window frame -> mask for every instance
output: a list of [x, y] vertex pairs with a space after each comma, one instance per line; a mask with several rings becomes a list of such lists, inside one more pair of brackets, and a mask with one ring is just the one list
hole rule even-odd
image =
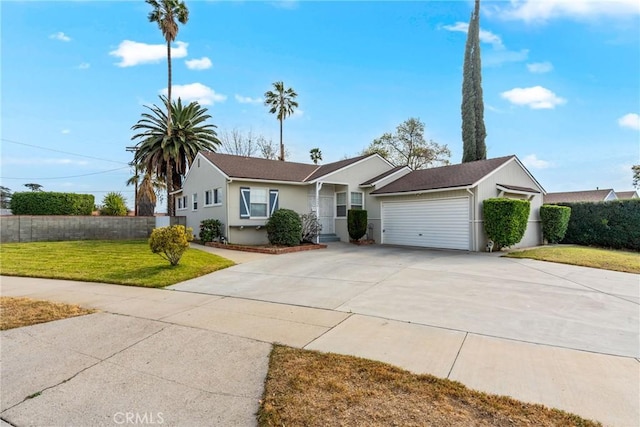
[[205, 190], [204, 195], [205, 193], [204, 203], [203, 207], [222, 206], [221, 187], [211, 189]]
[[197, 192], [192, 194], [192, 204], [191, 202], [192, 211], [197, 211], [198, 209], [198, 194]]
[[[346, 218], [347, 216], [348, 206], [347, 191], [342, 191], [340, 192], [336, 192], [335, 195], [335, 217], [338, 218]], [[340, 195], [344, 195], [344, 204], [340, 203], [339, 205], [339, 200], [338, 200]], [[340, 215], [339, 209], [340, 207], [344, 207], [344, 214]]]
[[[352, 191], [350, 192], [349, 203], [350, 209], [357, 209], [364, 210], [365, 208], [365, 202], [364, 193], [359, 191]], [[361, 204], [357, 204], [354, 206], [359, 206], [359, 208], [354, 208], [353, 197], [354, 194], [359, 194], [361, 198]]]
[[[279, 189], [270, 189], [267, 187], [240, 187], [240, 210], [239, 214], [241, 219], [269, 219], [279, 207]], [[259, 215], [255, 215], [252, 209], [252, 205], [264, 205], [265, 207], [266, 216]], [[263, 192], [260, 196], [261, 200], [266, 195], [266, 202], [255, 203], [253, 200], [257, 196], [257, 192]], [[252, 198], [252, 192], [254, 196]]]

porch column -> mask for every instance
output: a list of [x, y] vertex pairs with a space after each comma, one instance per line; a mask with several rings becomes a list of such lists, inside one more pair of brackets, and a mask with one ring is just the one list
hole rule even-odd
[[[320, 191], [322, 187], [322, 182], [317, 181], [316, 184], [315, 205], [316, 219], [319, 220], [319, 210], [320, 204], [319, 199]], [[316, 237], [316, 243], [319, 244], [319, 239], [320, 231]]]

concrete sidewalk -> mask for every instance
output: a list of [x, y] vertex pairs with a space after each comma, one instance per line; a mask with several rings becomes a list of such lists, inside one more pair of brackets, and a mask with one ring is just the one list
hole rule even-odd
[[456, 380], [472, 388], [562, 409], [611, 425], [636, 426], [640, 424], [639, 386], [640, 362], [634, 358], [600, 354], [526, 342], [339, 311], [179, 291], [27, 278], [1, 277], [0, 292], [3, 296], [20, 296], [79, 304], [103, 310], [92, 315], [2, 332], [2, 385], [0, 418], [14, 425], [117, 425], [122, 417], [130, 416], [163, 418], [163, 425], [254, 425], [272, 341], [298, 347], [348, 354], [384, 361], [410, 370]]

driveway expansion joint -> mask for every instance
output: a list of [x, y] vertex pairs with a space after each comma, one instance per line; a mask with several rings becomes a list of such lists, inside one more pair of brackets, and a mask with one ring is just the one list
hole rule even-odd
[[324, 332], [307, 343], [300, 348], [305, 349], [309, 346], [309, 345], [321, 338], [328, 333], [352, 317], [355, 313], [348, 312], [348, 316], [347, 316], [342, 320], [333, 326], [329, 328]]
[[462, 349], [469, 333], [467, 332], [463, 338], [463, 339], [457, 352], [450, 369], [446, 377], [448, 379], [449, 379]]

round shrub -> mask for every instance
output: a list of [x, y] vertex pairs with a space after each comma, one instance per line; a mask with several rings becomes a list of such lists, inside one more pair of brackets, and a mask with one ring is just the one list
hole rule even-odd
[[223, 225], [221, 221], [217, 219], [208, 219], [201, 221], [200, 227], [200, 231], [199, 235], [200, 239], [203, 243], [212, 242], [216, 239], [222, 237], [222, 231]]
[[269, 241], [272, 245], [285, 246], [294, 246], [300, 243], [302, 232], [302, 222], [300, 216], [295, 211], [288, 209], [279, 209], [270, 217], [266, 224], [266, 228]]
[[565, 206], [547, 205], [540, 206], [540, 214], [542, 226], [543, 237], [550, 243], [559, 243], [564, 237], [567, 230], [571, 213], [571, 208]]
[[178, 265], [181, 258], [184, 253], [189, 247], [189, 243], [193, 238], [192, 229], [178, 224], [173, 226], [163, 227], [157, 228], [153, 230], [149, 240], [149, 244], [152, 252], [158, 254], [163, 258], [170, 262], [172, 266]]

